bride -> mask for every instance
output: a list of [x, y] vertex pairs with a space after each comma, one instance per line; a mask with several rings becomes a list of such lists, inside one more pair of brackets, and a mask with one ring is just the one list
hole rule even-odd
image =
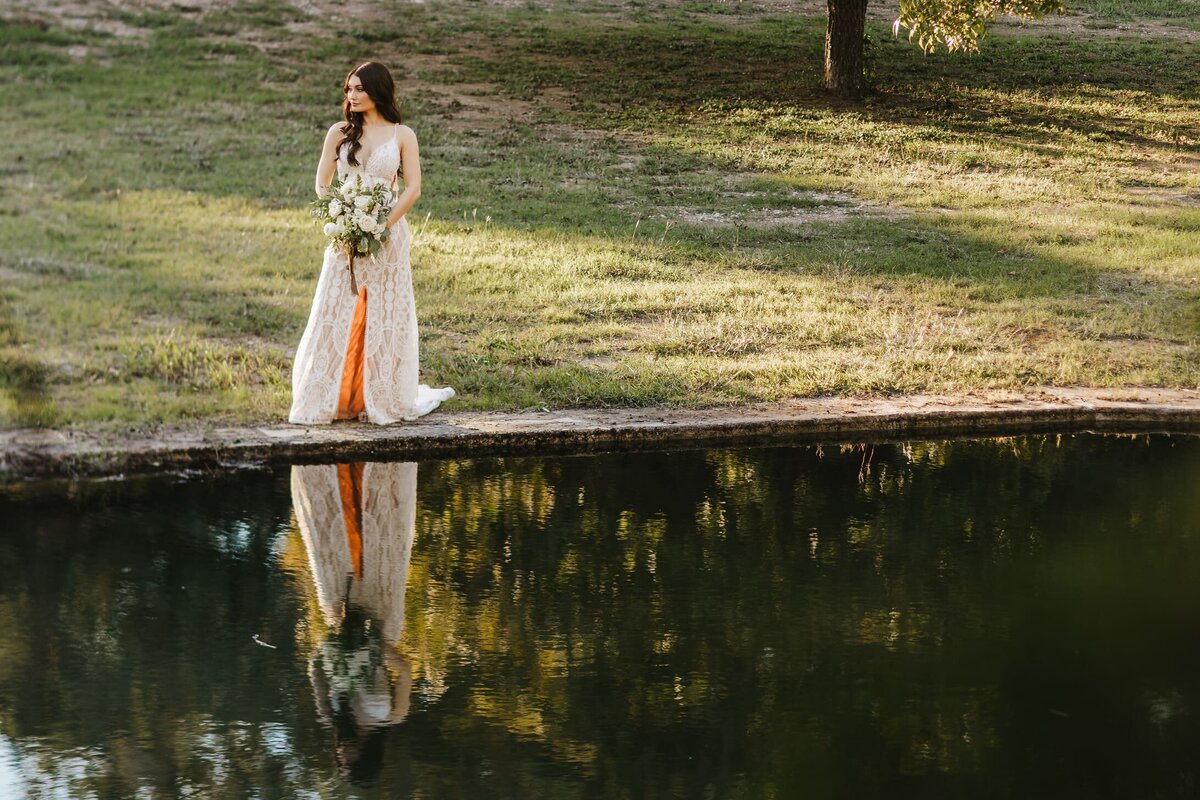
[[384, 65], [370, 61], [352, 69], [343, 84], [345, 121], [329, 128], [316, 173], [316, 193], [324, 197], [336, 170], [340, 180], [360, 175], [364, 183], [385, 184], [394, 190], [398, 176], [404, 184], [387, 219], [390, 235], [375, 259], [357, 258], [353, 268], [360, 292], [353, 294], [346, 252], [327, 247], [308, 322], [295, 357], [292, 376], [293, 399], [288, 422], [303, 424], [325, 424], [337, 419], [356, 419], [383, 425], [401, 420], [410, 421], [430, 412], [456, 392], [450, 387], [434, 389], [418, 382], [418, 333], [411, 277], [410, 252], [411, 234], [405, 215], [420, 196], [421, 173], [415, 132], [401, 123], [392, 76]]

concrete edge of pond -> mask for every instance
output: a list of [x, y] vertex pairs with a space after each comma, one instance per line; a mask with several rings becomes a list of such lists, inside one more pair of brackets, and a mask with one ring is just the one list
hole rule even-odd
[[828, 442], [853, 440], [1084, 432], [1139, 433], [1143, 432], [1200, 433], [1200, 390], [1124, 388], [1120, 389], [1044, 389], [1028, 394], [998, 392], [951, 396], [913, 396], [859, 399], [838, 397], [811, 398], [778, 403], [704, 409], [542, 410], [518, 412], [438, 412], [415, 423], [391, 426], [350, 423], [313, 427], [284, 424], [159, 430], [124, 434], [25, 429], [0, 431], [0, 481], [98, 477], [258, 466], [269, 463], [587, 452], [705, 446]]

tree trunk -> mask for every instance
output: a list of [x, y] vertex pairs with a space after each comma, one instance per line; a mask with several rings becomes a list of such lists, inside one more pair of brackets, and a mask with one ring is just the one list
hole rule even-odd
[[828, 19], [824, 58], [824, 87], [839, 97], [848, 98], [860, 98], [864, 88], [863, 64], [864, 48], [864, 34], [867, 0], [827, 0], [828, 10]]

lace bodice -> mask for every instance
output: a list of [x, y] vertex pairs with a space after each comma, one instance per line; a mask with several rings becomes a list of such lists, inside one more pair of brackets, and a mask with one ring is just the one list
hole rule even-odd
[[393, 132], [386, 142], [376, 147], [364, 160], [362, 149], [358, 153], [359, 166], [351, 165], [348, 160], [349, 147], [344, 143], [339, 147], [337, 166], [339, 178], [343, 180], [354, 175], [362, 175], [365, 182], [391, 184], [399, 171], [401, 160], [398, 142], [398, 134], [399, 124], [393, 126]]

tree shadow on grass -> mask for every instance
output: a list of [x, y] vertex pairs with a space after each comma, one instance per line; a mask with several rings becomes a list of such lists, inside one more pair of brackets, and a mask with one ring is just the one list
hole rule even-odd
[[[514, 36], [497, 43], [495, 56], [464, 55], [459, 59], [465, 76], [499, 81], [512, 91], [530, 96], [549, 86], [574, 91], [576, 106], [598, 120], [615, 116], [623, 125], [654, 125], [657, 116], [681, 117], [706, 108], [773, 107], [779, 110], [854, 111], [874, 121], [906, 125], [917, 123], [955, 134], [993, 135], [985, 124], [1001, 114], [1012, 119], [1006, 135], [1037, 146], [1027, 135], [1046, 136], [1049, 129], [1138, 144], [1150, 148], [1195, 148], [1197, 135], [1192, 123], [1148, 120], [1145, 114], [1125, 113], [1131, 107], [1169, 104], [1181, 110], [1200, 89], [1194, 46], [1190, 42], [1122, 40], [1088, 41], [1055, 36], [1036, 38], [988, 37], [978, 55], [940, 53], [927, 57], [907, 41], [896, 39], [884, 27], [872, 26], [867, 54], [874, 91], [865, 103], [835, 100], [820, 90], [823, 20], [800, 17], [777, 17], [739, 26], [691, 23], [593, 28], [565, 25], [514, 30]], [[1147, 127], [1168, 127], [1162, 135], [1147, 136]]]
[[[1064, 135], [1080, 140], [1117, 141], [1174, 156], [1191, 140], [1181, 127], [1187, 100], [1200, 85], [1190, 42], [1163, 41], [989, 38], [980, 55], [922, 55], [917, 48], [875, 27], [869, 49], [877, 91], [865, 104], [833, 100], [819, 89], [823, 21], [810, 18], [776, 16], [750, 25], [726, 26], [705, 22], [590, 28], [565, 22], [514, 29], [513, 37], [495, 42], [496, 54], [459, 56], [462, 79], [498, 81], [510, 90], [532, 97], [555, 86], [573, 92], [572, 118], [601, 127], [678, 131], [681, 138], [709, 126], [714, 143], [727, 129], [709, 122], [745, 105], [781, 115], [823, 114], [820, 126], [800, 120], [791, 135], [836, 146], [859, 137], [918, 141], [932, 130], [947, 144], [1000, 142], [1042, 159], [1060, 154]], [[914, 269], [922, 274], [990, 281], [1022, 296], [1037, 294], [1046, 283], [1026, 276], [1055, 274], [1054, 283], [1069, 293], [1104, 290], [1104, 276], [1086, 264], [1025, 253], [997, 255], [1010, 244], [995, 237], [961, 232], [965, 226], [927, 218], [867, 224], [879, 248], [861, 269], [885, 274]], [[727, 173], [732, 165], [698, 153], [675, 153], [671, 172]], [[837, 116], [843, 112], [880, 126], [872, 130], [837, 129]], [[785, 190], [805, 187], [803, 178], [762, 177]], [[934, 254], [922, 265], [910, 255], [915, 240]], [[711, 237], [700, 232], [702, 249], [736, 234], [718, 230]], [[741, 230], [743, 246], [778, 234]], [[863, 230], [843, 227], [841, 238], [849, 247]], [[1153, 285], [1165, 279], [1133, 275], [1126, 279]], [[797, 262], [806, 260], [804, 241], [795, 245]], [[1160, 107], [1177, 111], [1172, 117], [1156, 118]], [[669, 154], [671, 145], [654, 146]]]

